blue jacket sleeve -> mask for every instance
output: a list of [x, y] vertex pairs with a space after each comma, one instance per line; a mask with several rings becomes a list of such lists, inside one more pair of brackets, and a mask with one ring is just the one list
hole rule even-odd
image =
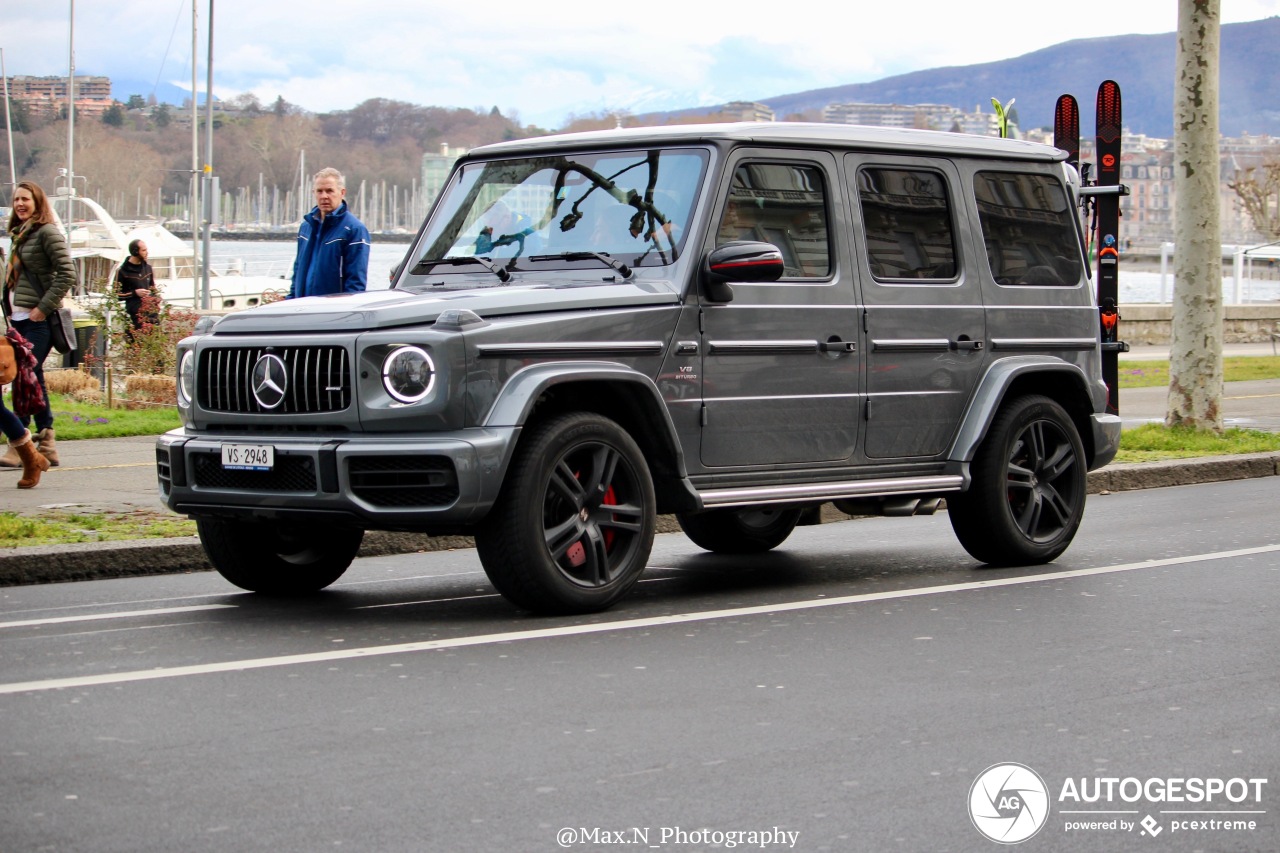
[[367, 227], [361, 224], [345, 248], [343, 262], [343, 292], [359, 292], [366, 291], [368, 267], [371, 249], [371, 238]]

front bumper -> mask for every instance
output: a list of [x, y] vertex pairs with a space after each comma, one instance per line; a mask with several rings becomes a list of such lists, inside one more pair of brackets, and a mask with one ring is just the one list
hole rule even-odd
[[[192, 435], [180, 429], [165, 434], [157, 440], [156, 453], [160, 497], [171, 510], [193, 516], [229, 516], [262, 520], [330, 517], [336, 523], [352, 524], [366, 529], [444, 531], [462, 529], [483, 517], [496, 498], [517, 428], [473, 430], [431, 437], [363, 434], [290, 436]], [[222, 467], [223, 443], [270, 444], [274, 449], [274, 464], [269, 471], [228, 470]]]

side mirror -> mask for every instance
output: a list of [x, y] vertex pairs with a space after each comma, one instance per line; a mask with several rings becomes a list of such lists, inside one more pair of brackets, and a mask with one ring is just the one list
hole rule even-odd
[[732, 291], [728, 282], [769, 282], [778, 280], [783, 275], [784, 263], [780, 250], [771, 244], [751, 241], [735, 241], [718, 246], [707, 254], [703, 263], [703, 273], [704, 293], [714, 302], [727, 302], [732, 300]]

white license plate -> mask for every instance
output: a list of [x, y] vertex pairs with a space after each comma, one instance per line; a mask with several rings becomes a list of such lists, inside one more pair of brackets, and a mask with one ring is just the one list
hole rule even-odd
[[244, 444], [222, 444], [222, 468], [230, 470], [245, 470], [268, 471], [272, 470], [274, 463], [274, 447], [270, 445]]

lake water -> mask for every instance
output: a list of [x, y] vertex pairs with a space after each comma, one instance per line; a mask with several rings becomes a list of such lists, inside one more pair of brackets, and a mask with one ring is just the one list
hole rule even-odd
[[[220, 270], [238, 262], [242, 263], [244, 274], [258, 275], [290, 276], [296, 244], [292, 241], [214, 241], [210, 242], [213, 268]], [[1173, 292], [1174, 281], [1172, 270], [1163, 279], [1159, 271], [1139, 270], [1126, 270], [1122, 264], [1119, 278], [1120, 304], [1169, 302]], [[1223, 291], [1226, 304], [1280, 301], [1280, 280], [1275, 269], [1255, 269], [1253, 280], [1240, 282], [1239, 288], [1229, 276], [1224, 278]], [[384, 289], [389, 286], [388, 274], [410, 248], [408, 243], [380, 243], [375, 239], [371, 251], [368, 281], [369, 289]]]
[[[291, 276], [296, 249], [296, 241], [224, 241], [212, 240], [210, 244], [211, 269], [221, 271], [236, 267], [245, 275], [264, 275], [287, 278]], [[371, 248], [368, 281], [369, 289], [384, 289], [388, 287], [390, 270], [402, 259], [409, 247], [408, 243], [380, 243], [375, 240]]]

